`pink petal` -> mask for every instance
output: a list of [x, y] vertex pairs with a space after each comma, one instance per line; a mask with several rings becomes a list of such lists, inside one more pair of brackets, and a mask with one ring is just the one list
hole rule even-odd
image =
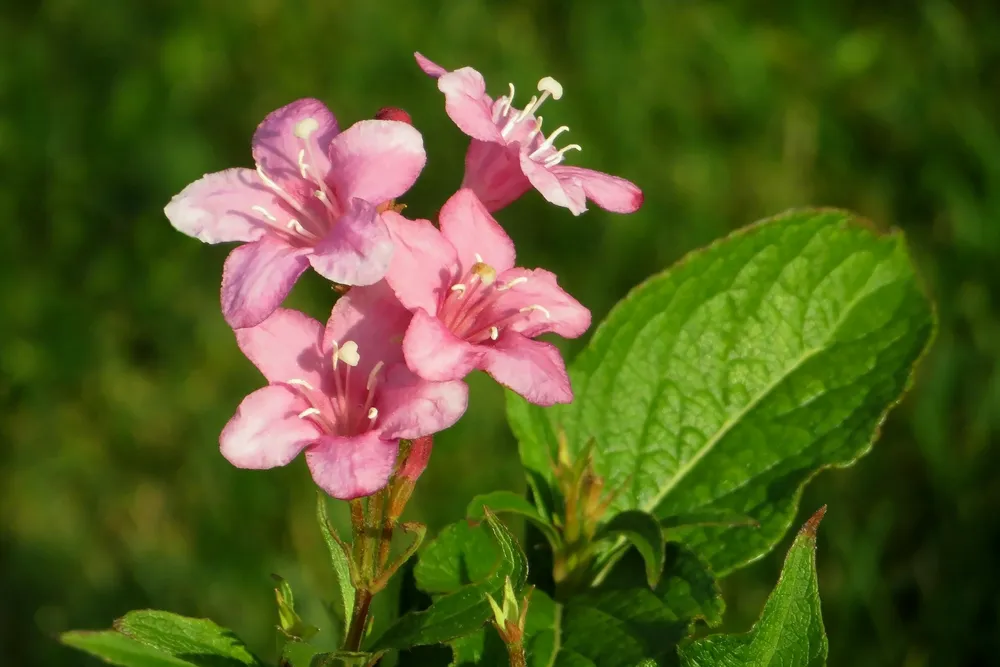
[[340, 199], [347, 200], [356, 197], [377, 205], [403, 195], [414, 184], [426, 161], [426, 156], [421, 135], [413, 126], [400, 121], [380, 120], [366, 120], [356, 123], [332, 140], [329, 151], [332, 168], [328, 181], [333, 183]]
[[224, 264], [221, 293], [222, 309], [225, 320], [234, 329], [254, 326], [262, 322], [281, 304], [299, 277], [309, 265], [307, 255], [312, 251], [308, 248], [295, 248], [276, 238], [265, 237], [258, 241], [240, 246], [232, 251]]
[[[554, 274], [544, 269], [531, 270], [520, 268], [514, 268], [500, 275], [497, 282], [514, 285], [499, 298], [495, 307], [498, 312], [522, 311], [525, 316], [514, 321], [508, 328], [531, 338], [546, 332], [553, 332], [566, 338], [575, 338], [583, 334], [591, 324], [591, 312], [560, 287]], [[518, 282], [522, 277], [527, 280]]]
[[432, 77], [437, 78], [447, 73], [446, 69], [431, 61], [417, 51], [414, 55], [419, 65], [424, 72]]
[[336, 222], [326, 237], [317, 243], [308, 261], [319, 274], [334, 282], [346, 285], [370, 285], [382, 279], [388, 270], [393, 251], [393, 244], [382, 218], [372, 204], [360, 199], [353, 199], [348, 210]]
[[468, 189], [460, 189], [446, 202], [440, 211], [439, 218], [442, 233], [456, 249], [463, 274], [480, 259], [500, 273], [514, 267], [515, 255], [514, 244], [472, 191]]
[[380, 281], [374, 285], [366, 287], [354, 287], [335, 303], [323, 335], [323, 349], [329, 355], [335, 342], [339, 347], [351, 339], [357, 344], [360, 360], [352, 375], [365, 381], [372, 368], [381, 361], [386, 368], [403, 360], [401, 344], [412, 315], [398, 300], [386, 282]]
[[632, 213], [639, 209], [643, 202], [643, 195], [641, 190], [633, 183], [625, 179], [589, 169], [565, 165], [557, 165], [551, 168], [552, 173], [561, 181], [571, 180], [581, 185], [587, 197], [596, 203], [600, 207], [608, 211], [619, 213]]
[[535, 188], [546, 200], [555, 205], [567, 208], [575, 215], [579, 215], [586, 210], [586, 197], [582, 184], [574, 178], [561, 179], [556, 176], [551, 169], [530, 159], [523, 150], [520, 155], [520, 162], [523, 173]]
[[500, 383], [524, 397], [528, 401], [541, 406], [547, 406], [559, 403], [570, 403], [574, 397], [563, 359], [555, 346], [541, 341], [532, 340], [514, 332], [505, 332], [487, 351], [484, 358], [484, 370]]
[[240, 348], [270, 383], [285, 383], [294, 379], [304, 380], [317, 389], [321, 388], [326, 365], [322, 348], [323, 327], [320, 322], [298, 311], [279, 308], [257, 326], [239, 329], [235, 333]]
[[[305, 151], [302, 155], [302, 161], [309, 167], [307, 172], [313, 180], [326, 178], [330, 168], [328, 153], [329, 144], [339, 131], [336, 119], [323, 103], [315, 99], [307, 98], [295, 101], [270, 113], [259, 125], [252, 139], [252, 149], [254, 160], [267, 176], [289, 193], [304, 196], [306, 187], [301, 172], [300, 151]], [[315, 186], [308, 188], [310, 197]]]
[[438, 88], [445, 94], [447, 114], [462, 132], [475, 139], [502, 143], [506, 143], [492, 117], [492, 99], [486, 95], [485, 81], [479, 72], [469, 67], [465, 67], [454, 71], [445, 73], [438, 78]]
[[233, 418], [227, 423], [220, 437], [221, 452], [228, 461], [239, 468], [252, 469], [267, 469], [288, 464], [307, 446], [320, 436], [319, 430], [311, 421], [298, 418], [298, 414], [310, 406], [299, 394], [279, 385], [272, 385], [253, 392], [242, 401]]
[[236, 168], [206, 175], [187, 186], [168, 203], [164, 211], [172, 225], [181, 232], [207, 243], [238, 241], [248, 242], [260, 239], [270, 229], [267, 220], [255, 207], [262, 208], [274, 217], [285, 217], [285, 209], [270, 190], [262, 183], [256, 173], [248, 169]]
[[375, 430], [355, 436], [344, 436], [326, 435], [306, 451], [306, 459], [313, 478], [317, 485], [334, 498], [348, 500], [372, 494], [385, 486], [393, 469], [398, 449], [398, 440], [384, 441]]
[[408, 367], [415, 373], [426, 380], [437, 381], [461, 380], [481, 363], [483, 353], [481, 348], [458, 338], [436, 318], [421, 310], [416, 310], [403, 340], [403, 353]]
[[485, 142], [472, 139], [466, 154], [465, 167], [462, 187], [471, 189], [489, 211], [496, 211], [505, 207], [519, 198], [533, 186], [524, 175], [520, 163], [520, 144], [503, 144], [492, 142]]
[[468, 404], [468, 387], [463, 381], [429, 382], [421, 379], [401, 363], [388, 370], [384, 383], [379, 386], [379, 398], [376, 406], [379, 412], [378, 425], [385, 439], [402, 438], [411, 439], [433, 434], [452, 426], [464, 413]]
[[386, 279], [402, 303], [411, 310], [421, 308], [434, 314], [445, 293], [459, 276], [459, 264], [455, 249], [434, 225], [426, 220], [410, 220], [392, 211], [386, 211], [383, 216], [395, 248]]

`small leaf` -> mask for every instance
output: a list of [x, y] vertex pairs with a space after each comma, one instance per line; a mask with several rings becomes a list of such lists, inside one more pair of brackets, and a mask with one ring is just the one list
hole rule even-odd
[[110, 664], [122, 667], [196, 667], [194, 663], [174, 657], [112, 630], [103, 631], [73, 631], [64, 633], [59, 637], [62, 643], [90, 654]]
[[288, 638], [299, 640], [308, 640], [317, 634], [319, 629], [303, 621], [295, 609], [293, 592], [289, 583], [279, 575], [271, 574], [277, 585], [275, 590], [278, 608], [279, 624], [279, 630]]
[[910, 385], [914, 368], [933, 332], [933, 313], [913, 270], [901, 233], [880, 234], [848, 212], [833, 210], [796, 210], [756, 224], [693, 254], [636, 288], [613, 309], [569, 370], [576, 399], [570, 404], [540, 409], [508, 391], [508, 419], [518, 440], [522, 461], [534, 474], [551, 480], [560, 433], [564, 433], [570, 456], [578, 456], [593, 439], [594, 468], [609, 488], [622, 489], [610, 507], [611, 514], [637, 509], [661, 518], [722, 511], [751, 517], [759, 526], [686, 526], [673, 529], [671, 537], [700, 550], [718, 575], [743, 566], [772, 549], [792, 523], [802, 487], [822, 468], [851, 464], [868, 451], [886, 414]]
[[619, 513], [600, 530], [594, 540], [599, 540], [611, 537], [624, 536], [636, 549], [644, 559], [647, 581], [651, 589], [656, 587], [664, 567], [665, 545], [662, 529], [659, 522], [650, 514], [636, 510]]
[[489, 577], [496, 567], [497, 547], [490, 534], [478, 524], [463, 520], [447, 526], [432, 540], [424, 546], [414, 570], [417, 587], [433, 596], [450, 593], [463, 587], [483, 580]]
[[736, 635], [711, 635], [698, 640], [680, 650], [681, 667], [715, 667], [722, 664], [728, 667], [822, 667], [826, 662], [828, 646], [822, 619], [815, 563], [815, 548], [816, 530], [825, 512], [824, 506], [802, 528], [788, 553], [777, 585], [766, 602], [760, 618], [748, 633]]
[[130, 611], [114, 623], [114, 628], [120, 633], [167, 654], [186, 660], [196, 665], [207, 667], [238, 667], [242, 665], [256, 667], [261, 664], [231, 630], [222, 627], [207, 619], [188, 618], [170, 612], [151, 610]]
[[492, 612], [486, 596], [491, 594], [496, 600], [502, 597], [506, 578], [510, 577], [515, 591], [519, 592], [525, 586], [527, 575], [526, 559], [516, 539], [495, 515], [487, 510], [486, 518], [480, 525], [480, 530], [488, 535], [494, 544], [493, 565], [487, 577], [479, 582], [463, 586], [436, 599], [426, 611], [407, 613], [390, 626], [374, 644], [373, 650], [396, 649], [405, 649], [413, 646], [443, 643], [474, 632], [486, 622]]
[[486, 507], [498, 514], [511, 513], [521, 516], [530, 521], [541, 530], [548, 540], [553, 549], [557, 548], [561, 541], [558, 533], [554, 527], [539, 513], [538, 509], [522, 496], [509, 491], [497, 491], [477, 496], [469, 503], [467, 510], [467, 517], [475, 519], [481, 519], [485, 516], [484, 511]]
[[346, 637], [349, 630], [350, 619], [352, 618], [355, 592], [347, 546], [337, 535], [335, 529], [329, 521], [326, 496], [321, 492], [317, 492], [317, 518], [323, 538], [329, 552], [331, 564], [334, 570], [336, 593], [334, 604], [334, 610], [338, 618], [342, 623], [340, 630], [340, 638]]
[[[531, 595], [525, 626], [524, 643], [527, 667], [548, 667], [553, 664], [558, 641], [557, 634], [559, 621], [560, 607], [542, 591], [535, 589]], [[490, 625], [472, 634], [450, 642], [453, 653], [453, 667], [509, 667], [509, 659], [507, 650], [496, 629]]]

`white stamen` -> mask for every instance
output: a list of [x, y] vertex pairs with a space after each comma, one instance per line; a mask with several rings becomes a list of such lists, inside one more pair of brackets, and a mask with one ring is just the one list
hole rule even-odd
[[298, 156], [298, 163], [301, 177], [304, 179], [308, 178], [307, 174], [308, 166], [305, 161], [305, 149], [300, 149]]
[[505, 104], [502, 113], [504, 117], [510, 112], [513, 101], [514, 100], [515, 90], [513, 83], [509, 83], [509, 96], [503, 97]]
[[528, 103], [515, 118], [514, 121], [516, 123], [521, 121], [528, 117], [539, 105], [540, 100], [536, 96], [532, 96]]
[[366, 389], [370, 392], [374, 388], [377, 379], [377, 375], [383, 367], [384, 365], [383, 361], [378, 361], [369, 374], [366, 384]]
[[278, 185], [263, 172], [262, 168], [258, 165], [256, 169], [258, 175], [265, 184], [266, 185], [276, 191], [280, 192], [284, 192]]
[[529, 155], [529, 158], [534, 159], [538, 157], [546, 150], [551, 148], [556, 137], [560, 134], [569, 130], [568, 126], [563, 125], [558, 128], [550, 134], [542, 144]]
[[519, 284], [525, 283], [528, 281], [528, 277], [520, 276], [508, 282], [497, 287], [497, 291], [506, 291], [514, 287]]
[[301, 386], [310, 391], [315, 391], [314, 387], [310, 383], [302, 379], [294, 378], [287, 381], [286, 384], [297, 386]]
[[321, 411], [315, 407], [311, 407], [298, 414], [298, 418], [304, 419], [310, 416], [316, 415], [320, 415]]
[[489, 329], [489, 335], [490, 339], [494, 341], [498, 339], [499, 331], [496, 326], [491, 326]]
[[547, 76], [538, 81], [537, 90], [544, 93], [548, 93], [555, 100], [559, 100], [563, 94], [563, 88], [561, 84], [552, 77]]
[[314, 117], [308, 117], [295, 124], [294, 131], [295, 136], [301, 139], [306, 140], [315, 131], [319, 128], [319, 123]]
[[337, 357], [342, 361], [352, 367], [356, 367], [360, 359], [358, 351], [358, 346], [356, 342], [352, 340], [348, 340], [340, 347], [336, 354]]
[[369, 420], [373, 421], [377, 418], [379, 413], [378, 412], [377, 408], [373, 407], [371, 408], [370, 408], [367, 414]]
[[562, 161], [566, 152], [572, 150], [578, 150], [582, 151], [582, 147], [578, 144], [571, 144], [566, 146], [547, 158], [543, 166], [550, 167], [556, 165]]
[[297, 219], [291, 218], [285, 227], [292, 230], [302, 235], [308, 235], [307, 231], [301, 224]]
[[263, 207], [258, 205], [251, 206], [251, 210], [256, 212], [264, 216], [268, 221], [273, 222], [277, 222], [277, 218], [276, 218], [271, 214]]
[[335, 340], [332, 344], [331, 356], [332, 364], [332, 368], [335, 372], [338, 366], [339, 358], [339, 345]]
[[327, 202], [328, 200], [327, 196], [325, 192], [321, 190], [314, 191], [314, 196], [318, 199], [323, 202]]
[[474, 253], [474, 256], [476, 260], [476, 262], [481, 263], [484, 261], [482, 257], [479, 253]]
[[547, 319], [551, 319], [551, 315], [549, 311], [544, 307], [538, 304], [534, 304], [520, 309], [519, 312], [522, 313], [528, 313], [534, 311], [538, 311], [543, 313]]
[[543, 117], [539, 116], [536, 118], [536, 122], [535, 126], [528, 135], [525, 141], [526, 144], [530, 143], [534, 138], [541, 130], [543, 121]]
[[459, 292], [459, 299], [463, 295], [467, 288], [465, 284], [457, 283], [451, 286], [450, 290], [454, 292]]

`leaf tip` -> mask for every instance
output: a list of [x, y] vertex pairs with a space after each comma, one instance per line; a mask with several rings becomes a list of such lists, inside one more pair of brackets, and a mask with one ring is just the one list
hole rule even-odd
[[815, 539], [818, 527], [824, 517], [827, 510], [827, 505], [824, 505], [817, 510], [801, 529], [800, 534], [810, 539]]

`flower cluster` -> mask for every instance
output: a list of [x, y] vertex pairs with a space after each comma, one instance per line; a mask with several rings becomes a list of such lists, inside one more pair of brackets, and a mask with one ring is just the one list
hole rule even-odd
[[[220, 435], [223, 456], [240, 468], [262, 469], [286, 465], [303, 452], [316, 483], [333, 497], [350, 499], [378, 492], [406, 462], [396, 462], [400, 441], [424, 438], [453, 425], [466, 410], [469, 393], [463, 377], [477, 368], [537, 405], [571, 402], [570, 381], [558, 349], [536, 337], [549, 332], [568, 338], [581, 336], [590, 325], [590, 312], [560, 287], [551, 271], [516, 267], [514, 244], [491, 214], [535, 187], [547, 200], [579, 215], [589, 199], [610, 212], [633, 212], [642, 204], [642, 193], [632, 182], [562, 163], [575, 144], [556, 149], [554, 141], [567, 127], [544, 135], [538, 109], [547, 98], [560, 99], [562, 86], [547, 76], [523, 110], [513, 107], [514, 90], [496, 100], [486, 95], [484, 77], [469, 67], [449, 72], [416, 53], [419, 66], [438, 81], [448, 115], [470, 139], [462, 187], [441, 207], [437, 222], [405, 218], [396, 202], [413, 184], [427, 162], [422, 137], [403, 110], [387, 108], [341, 132], [332, 113], [317, 99], [301, 99], [269, 114], [251, 140], [255, 169], [235, 168], [203, 176], [174, 197], [164, 210], [175, 229], [208, 243], [238, 242], [223, 266], [221, 309], [242, 350], [269, 382], [245, 398]], [[280, 305], [309, 266], [346, 292], [335, 303], [326, 325]]]

